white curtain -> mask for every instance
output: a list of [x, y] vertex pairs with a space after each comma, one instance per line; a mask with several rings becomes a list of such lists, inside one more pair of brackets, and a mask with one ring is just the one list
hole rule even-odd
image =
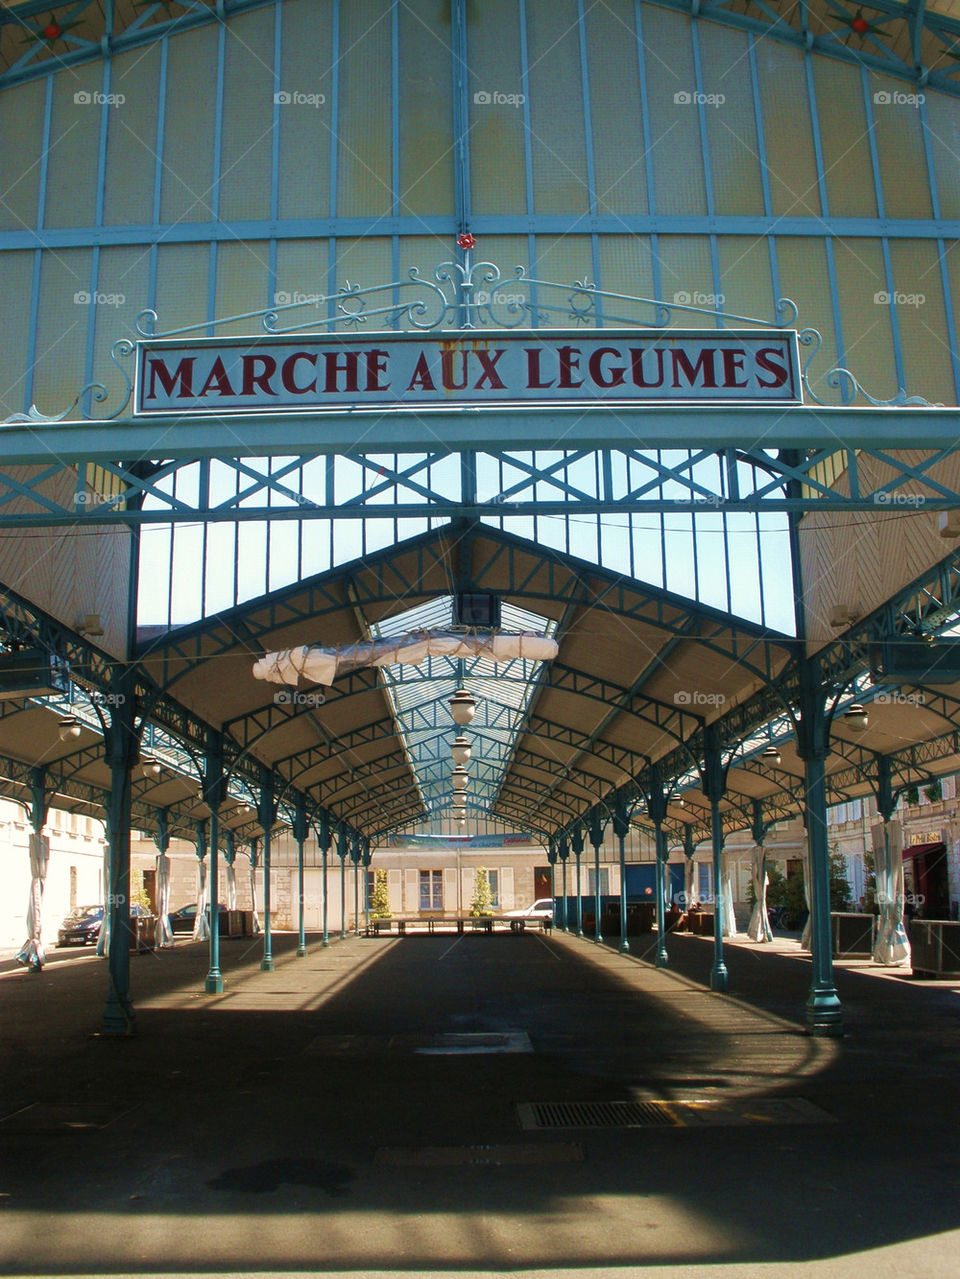
[[18, 962], [38, 972], [46, 961], [41, 941], [42, 923], [42, 900], [49, 859], [49, 840], [44, 836], [31, 833], [29, 840], [29, 854], [31, 874], [31, 886], [26, 918], [28, 938], [17, 956]]
[[97, 946], [97, 956], [104, 957], [109, 956], [110, 934], [110, 916], [109, 903], [111, 899], [111, 853], [109, 838], [104, 846], [103, 859], [104, 911]]
[[251, 856], [249, 869], [250, 879], [251, 904], [252, 914], [252, 932], [255, 934], [260, 932], [260, 924], [257, 905], [257, 891], [256, 872], [257, 868], [255, 859]]
[[156, 878], [157, 920], [155, 926], [155, 943], [157, 948], [169, 948], [175, 945], [169, 919], [170, 901], [170, 859], [162, 853], [157, 856]]
[[902, 826], [898, 820], [885, 823], [879, 823], [872, 828], [876, 885], [876, 898], [879, 908], [878, 928], [873, 955], [874, 962], [885, 966], [908, 967], [911, 960], [911, 949], [903, 921], [903, 914], [905, 894], [902, 851]]
[[751, 870], [751, 877], [754, 899], [754, 904], [747, 930], [748, 939], [757, 942], [772, 942], [772, 932], [769, 921], [766, 896], [768, 883], [765, 848], [761, 843], [754, 846]]
[[235, 865], [232, 859], [226, 863], [226, 906], [228, 911], [237, 911], [237, 889]]
[[205, 860], [198, 860], [197, 871], [197, 907], [193, 932], [193, 941], [206, 941], [209, 937], [209, 928], [206, 910], [208, 899], [207, 876], [207, 866]]
[[695, 881], [696, 863], [692, 857], [686, 859], [684, 867], [684, 909], [688, 911], [696, 899], [695, 894]]
[[731, 858], [726, 851], [721, 851], [722, 916], [722, 936], [737, 936], [737, 926], [733, 900]]
[[804, 926], [801, 939], [801, 949], [811, 950], [812, 928], [811, 893], [812, 869], [809, 848], [802, 868], [803, 878], [804, 897], [807, 910], [807, 919]]

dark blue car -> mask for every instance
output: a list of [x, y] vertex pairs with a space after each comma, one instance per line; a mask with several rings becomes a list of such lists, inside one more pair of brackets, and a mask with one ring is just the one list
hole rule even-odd
[[[172, 933], [187, 932], [193, 932], [196, 917], [197, 903], [191, 903], [168, 915]], [[223, 917], [227, 912], [227, 908], [221, 903], [219, 907], [221, 926], [223, 925]]]
[[[64, 920], [58, 931], [57, 947], [76, 945], [96, 944], [101, 930], [104, 913], [104, 905], [80, 907]], [[133, 903], [130, 908], [131, 916], [150, 917], [151, 911]]]

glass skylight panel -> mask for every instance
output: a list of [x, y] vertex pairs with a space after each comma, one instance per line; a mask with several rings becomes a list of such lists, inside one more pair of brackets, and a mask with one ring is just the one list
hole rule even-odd
[[[403, 743], [426, 811], [434, 812], [452, 792], [448, 775], [453, 769], [448, 749], [457, 731], [447, 706], [457, 688], [463, 685], [478, 701], [478, 715], [466, 732], [473, 739], [476, 765], [470, 771], [469, 797], [475, 802], [491, 805], [503, 784], [503, 775], [536, 685], [541, 662], [519, 659], [498, 665], [483, 657], [463, 659], [464, 678], [458, 678], [458, 659], [428, 657], [417, 667], [394, 665], [379, 669], [391, 704], [397, 732]], [[374, 624], [369, 629], [369, 638], [397, 637], [419, 630], [453, 629], [454, 625], [454, 597], [449, 595], [421, 603]], [[555, 622], [506, 602], [501, 608], [501, 630], [551, 635], [556, 631]]]

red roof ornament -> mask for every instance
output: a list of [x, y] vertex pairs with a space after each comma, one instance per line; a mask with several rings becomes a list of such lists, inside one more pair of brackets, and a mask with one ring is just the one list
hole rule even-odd
[[25, 37], [20, 43], [25, 44], [37, 44], [41, 43], [52, 44], [63, 37], [68, 30], [80, 24], [78, 19], [72, 22], [64, 23], [59, 23], [51, 12], [48, 23], [42, 27], [37, 27], [24, 24]]
[[862, 9], [858, 9], [854, 17], [843, 19], [843, 23], [849, 27], [852, 33], [859, 35], [862, 41], [866, 34], [885, 35], [883, 27], [874, 24], [863, 15]]
[[457, 243], [458, 247], [465, 251], [474, 248], [476, 244], [476, 239], [470, 232], [463, 232], [457, 236]]

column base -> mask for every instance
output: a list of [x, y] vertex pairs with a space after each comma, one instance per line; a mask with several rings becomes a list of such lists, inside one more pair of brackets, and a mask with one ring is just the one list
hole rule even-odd
[[219, 972], [215, 973], [211, 972], [206, 976], [204, 989], [207, 994], [218, 994], [223, 992], [224, 988], [223, 980], [222, 976]]
[[667, 952], [663, 951], [658, 951], [655, 958], [655, 967], [660, 968], [667, 968], [669, 965], [669, 958]]
[[330, 941], [328, 937], [324, 937], [321, 944], [323, 948], [328, 948], [330, 945]]
[[296, 953], [297, 957], [307, 957], [307, 950], [305, 945], [298, 945], [297, 951]]
[[842, 1006], [836, 991], [832, 990], [812, 991], [806, 1005], [806, 1030], [808, 1034], [821, 1037], [841, 1037], [844, 1033]]
[[712, 990], [719, 993], [726, 993], [728, 989], [728, 971], [724, 964], [714, 965], [711, 972], [710, 985]]
[[628, 942], [625, 937], [624, 939], [622, 939], [618, 949], [619, 949], [619, 953], [630, 953], [630, 947]]
[[272, 956], [266, 956], [261, 960], [260, 967], [262, 971], [273, 971], [275, 966]]
[[108, 997], [101, 1024], [101, 1033], [106, 1036], [131, 1037], [136, 1033], [136, 1016], [132, 1004], [127, 1000], [122, 1000], [112, 994]]

